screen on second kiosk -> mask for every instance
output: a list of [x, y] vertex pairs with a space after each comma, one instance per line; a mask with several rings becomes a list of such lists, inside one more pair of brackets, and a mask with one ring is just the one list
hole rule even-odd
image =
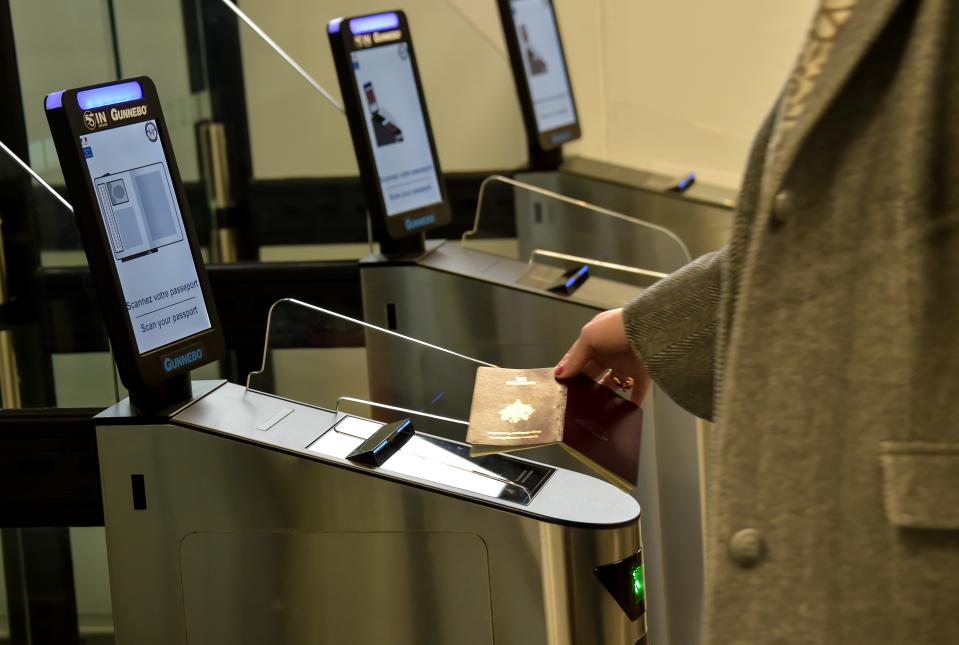
[[407, 44], [400, 42], [352, 52], [352, 61], [355, 76], [387, 214], [392, 216], [442, 202], [438, 178]]
[[573, 124], [577, 120], [551, 0], [511, 0], [512, 22], [515, 28], [527, 81], [532, 100], [538, 131], [542, 133]]
[[82, 136], [80, 140], [107, 234], [138, 350], [142, 354], [208, 329], [211, 325], [192, 253], [176, 198], [156, 122], [149, 120]]

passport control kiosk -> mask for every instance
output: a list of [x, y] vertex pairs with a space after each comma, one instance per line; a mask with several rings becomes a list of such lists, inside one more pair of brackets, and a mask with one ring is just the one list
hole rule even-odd
[[[571, 274], [556, 266], [531, 264], [448, 241], [414, 263], [361, 263], [364, 316], [370, 323], [504, 367], [518, 368], [554, 365], [576, 338], [581, 327], [600, 312], [624, 305], [640, 288], [601, 276], [598, 271], [572, 293], [556, 290], [557, 281], [573, 286], [582, 267]], [[654, 386], [645, 401], [637, 488], [630, 492], [641, 506], [650, 643], [665, 645], [697, 645], [700, 636], [703, 585], [702, 496], [702, 434], [696, 418], [673, 402], [660, 388]], [[378, 342], [367, 335], [366, 346], [371, 392], [389, 394], [394, 404], [413, 409], [429, 408], [433, 397], [416, 387], [423, 375], [436, 369], [413, 348]], [[470, 402], [474, 376], [463, 371], [450, 373], [443, 384], [440, 414], [467, 419], [468, 407], [453, 409], [456, 402]], [[589, 470], [557, 446], [522, 451], [531, 458], [553, 466], [585, 473]]]
[[[359, 264], [366, 321], [506, 368], [554, 365], [576, 337], [580, 328], [600, 311], [621, 306], [665, 273], [635, 271], [623, 282], [591, 260], [570, 265], [557, 262], [542, 263], [490, 254], [476, 245], [446, 241], [407, 255], [367, 258]], [[427, 213], [448, 213], [440, 172], [415, 62], [409, 28], [401, 11], [332, 20], [327, 27], [376, 236], [385, 250], [395, 236]], [[634, 493], [643, 508], [649, 588], [650, 639], [658, 645], [692, 645], [698, 641], [703, 580], [700, 437], [696, 419], [656, 389], [646, 412], [639, 487]], [[425, 367], [414, 350], [383, 343], [368, 334], [366, 342], [371, 392], [409, 409], [435, 408], [436, 404], [418, 385]], [[520, 38], [525, 26], [530, 45], [541, 42], [542, 33], [555, 33], [555, 19], [548, 1], [510, 3], [513, 28]], [[451, 373], [441, 400], [455, 406], [470, 402], [474, 376], [465, 372]], [[554, 446], [530, 454], [556, 467], [587, 472], [584, 467]], [[543, 126], [545, 132], [578, 133], [576, 124], [565, 120]], [[680, 252], [671, 254], [673, 269], [687, 261], [683, 244], [672, 236]], [[468, 419], [468, 409], [447, 408], [438, 413]], [[620, 214], [620, 226], [638, 227], [635, 219]], [[633, 237], [621, 236], [620, 245], [631, 245]], [[570, 95], [569, 114], [576, 116]], [[389, 209], [395, 199], [397, 215]]]
[[121, 373], [134, 395], [99, 414], [96, 424], [116, 640], [122, 645], [373, 644], [552, 645], [559, 643], [630, 645], [646, 642], [645, 590], [638, 503], [628, 495], [598, 478], [504, 454], [471, 459], [467, 445], [415, 431], [411, 419], [388, 424], [300, 403], [222, 381], [182, 384], [188, 369], [221, 354], [223, 342], [155, 90], [147, 77], [48, 95], [46, 106]]

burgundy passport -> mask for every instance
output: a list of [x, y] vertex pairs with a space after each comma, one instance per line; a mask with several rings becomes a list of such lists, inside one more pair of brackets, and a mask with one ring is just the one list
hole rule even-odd
[[522, 370], [480, 367], [477, 372], [467, 436], [472, 456], [558, 444], [606, 479], [626, 489], [637, 485], [642, 425], [642, 412], [640, 408], [607, 387], [585, 376], [559, 381], [554, 378], [552, 368], [526, 369]]

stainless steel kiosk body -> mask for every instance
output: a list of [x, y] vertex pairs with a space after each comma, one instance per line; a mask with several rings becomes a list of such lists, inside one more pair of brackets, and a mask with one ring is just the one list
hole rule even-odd
[[[664, 175], [633, 170], [580, 158], [571, 158], [564, 165], [565, 169], [557, 172], [529, 172], [516, 174], [516, 180], [641, 219], [646, 222], [666, 227], [680, 237], [693, 258], [720, 248], [729, 240], [732, 229], [735, 192], [700, 182], [681, 194], [665, 189], [674, 179]], [[592, 217], [566, 217], [555, 212], [563, 206], [532, 191], [515, 191], [516, 235], [519, 247], [519, 257], [527, 257], [536, 249], [553, 249], [591, 258], [602, 259], [611, 255], [620, 263], [669, 273], [685, 263], [683, 259], [657, 245], [658, 239], [622, 235], [622, 227], [611, 219]]]
[[[548, 290], [565, 274], [563, 268], [497, 256], [451, 241], [434, 246], [416, 261], [394, 262], [376, 258], [361, 264], [364, 314], [368, 321], [507, 368], [553, 365], [567, 349], [581, 327], [600, 311], [621, 306], [656, 278], [620, 280], [594, 275], [570, 296], [560, 296]], [[700, 639], [703, 581], [701, 472], [703, 468], [702, 432], [697, 420], [654, 387], [644, 406], [644, 426], [639, 487], [633, 493], [642, 506], [648, 605], [649, 642], [653, 645], [695, 645]], [[395, 345], [384, 346], [380, 353], [368, 337], [367, 348], [373, 398], [388, 397], [411, 408], [430, 404], [420, 380], [425, 367]], [[473, 374], [449, 374], [443, 401], [468, 403]], [[555, 447], [524, 453], [536, 459], [582, 471], [584, 467]], [[466, 411], [446, 406], [439, 413], [465, 418]], [[663, 262], [675, 262], [678, 269], [682, 259], [664, 257]]]
[[639, 586], [631, 600], [638, 606], [642, 590], [642, 569], [627, 560], [640, 550], [639, 505], [628, 495], [599, 479], [505, 455], [482, 463], [464, 458], [464, 445], [418, 433], [378, 469], [358, 465], [344, 458], [378, 424], [222, 382], [203, 382], [193, 388], [202, 395], [165, 419], [135, 417], [126, 400], [99, 415], [97, 431], [116, 633], [118, 644], [399, 644], [632, 645], [645, 642], [645, 617], [633, 618], [593, 572], [596, 567], [624, 561]]

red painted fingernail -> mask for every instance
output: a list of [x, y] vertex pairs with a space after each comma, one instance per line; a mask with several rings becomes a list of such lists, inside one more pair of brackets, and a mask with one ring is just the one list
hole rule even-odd
[[564, 365], [560, 365], [555, 368], [555, 373], [558, 377], [562, 375], [564, 371]]

